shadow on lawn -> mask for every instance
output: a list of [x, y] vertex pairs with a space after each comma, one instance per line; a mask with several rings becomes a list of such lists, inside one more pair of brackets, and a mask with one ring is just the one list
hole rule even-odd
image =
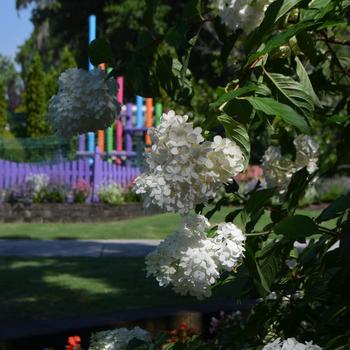
[[[193, 303], [195, 298], [177, 296], [168, 288], [159, 288], [154, 279], [145, 277], [144, 264], [144, 258], [101, 258], [97, 259], [85, 258], [15, 258], [0, 258], [0, 288], [1, 292], [0, 301], [0, 323], [8, 325], [24, 321], [36, 320], [75, 315], [81, 316], [121, 310], [155, 306]], [[230, 293], [221, 293], [222, 297]]]
[[157, 241], [112, 241], [103, 241], [75, 240], [4, 240], [0, 241], [0, 256], [39, 257], [89, 257], [93, 258], [106, 257], [144, 257], [154, 249], [157, 243]]

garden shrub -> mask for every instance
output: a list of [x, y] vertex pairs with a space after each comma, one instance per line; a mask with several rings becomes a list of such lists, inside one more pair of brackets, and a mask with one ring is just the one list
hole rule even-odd
[[109, 182], [101, 184], [98, 188], [97, 193], [100, 202], [112, 205], [116, 205], [124, 203], [123, 190], [120, 186], [120, 185], [114, 182]]
[[[218, 57], [218, 70], [230, 66], [225, 79], [218, 83], [215, 100], [209, 101], [203, 116], [193, 124], [188, 116], [171, 111], [163, 114], [160, 125], [150, 130], [153, 146], [146, 154], [146, 169], [135, 181], [135, 191], [144, 198], [144, 206], [154, 205], [182, 216], [181, 226], [146, 257], [147, 275], [155, 277], [161, 287], [171, 286], [175, 292], [202, 298], [210, 296], [213, 288], [230, 283], [233, 298], [240, 300], [247, 298], [255, 300], [237, 327], [237, 321], [228, 322], [223, 337], [217, 336], [210, 342], [196, 337], [183, 347], [178, 343], [166, 345], [166, 349], [223, 349], [227, 350], [278, 349], [311, 349], [344, 350], [350, 347], [350, 277], [349, 240], [350, 218], [350, 193], [340, 195], [319, 214], [311, 217], [295, 213], [302, 198], [315, 180], [348, 166], [350, 155], [349, 79], [348, 40], [350, 2], [346, 0], [272, 0], [240, 2], [234, 0], [211, 3], [191, 0], [183, 4], [180, 16], [163, 32], [159, 32], [153, 25], [159, 2], [146, 2], [147, 12], [141, 30], [136, 34], [138, 46], [120, 56], [102, 39], [92, 41], [89, 50], [90, 60], [97, 67], [100, 63], [117, 64], [109, 78], [124, 74], [133, 93], [142, 96], [156, 96], [162, 93], [190, 110], [194, 92], [192, 81], [198, 73], [196, 57], [204, 42], [211, 41], [211, 51]], [[236, 192], [239, 188], [233, 178], [246, 169], [252, 154], [256, 160], [258, 154], [265, 172], [266, 188], [259, 183], [243, 196]], [[240, 208], [233, 208], [223, 222], [213, 225], [209, 221], [231, 196], [238, 196], [243, 204]], [[78, 117], [66, 112], [71, 107], [62, 101], [54, 107], [55, 119], [61, 128]], [[119, 202], [123, 192], [114, 185], [101, 191], [100, 201]], [[79, 109], [81, 117], [75, 125], [77, 134], [85, 128], [83, 116], [93, 114], [77, 98], [74, 107]], [[156, 349], [159, 345], [138, 342], [125, 345], [130, 349]], [[266, 212], [272, 221], [261, 229], [258, 224]], [[264, 151], [253, 149], [256, 144], [264, 147]], [[217, 71], [213, 71], [210, 80], [215, 81]], [[100, 90], [96, 95], [109, 100]], [[92, 127], [99, 127], [97, 118]]]

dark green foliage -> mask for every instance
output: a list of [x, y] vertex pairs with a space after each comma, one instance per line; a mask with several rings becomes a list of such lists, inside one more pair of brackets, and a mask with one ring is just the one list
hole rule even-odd
[[26, 112], [27, 134], [28, 137], [36, 137], [49, 134], [50, 128], [46, 120], [47, 110], [47, 97], [45, 87], [45, 76], [40, 56], [37, 53], [33, 58], [33, 60], [29, 68], [26, 83], [26, 89], [25, 100]]

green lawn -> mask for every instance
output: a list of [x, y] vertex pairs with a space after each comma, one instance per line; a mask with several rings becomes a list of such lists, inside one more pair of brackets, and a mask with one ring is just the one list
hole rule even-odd
[[[159, 215], [147, 216], [135, 219], [111, 222], [95, 223], [77, 223], [71, 224], [49, 223], [29, 223], [7, 224], [0, 224], [0, 238], [23, 239], [119, 239], [126, 238], [135, 239], [139, 238], [148, 239], [162, 239], [172, 232], [177, 228], [180, 221], [180, 216], [175, 214], [161, 214]], [[223, 208], [210, 220], [213, 223], [224, 221], [225, 217], [234, 208]], [[263, 227], [270, 222], [268, 215], [264, 215], [257, 225], [258, 229]], [[312, 216], [317, 215], [318, 211], [304, 210], [299, 210], [298, 214], [308, 215]], [[240, 226], [239, 216], [236, 224]]]
[[[138, 239], [162, 239], [175, 230], [178, 226], [180, 218], [177, 214], [161, 214], [156, 215], [121, 221], [97, 223], [76, 223], [72, 224], [54, 223], [18, 223], [0, 224], [0, 238], [23, 239]], [[212, 218], [211, 222], [216, 223], [224, 220], [225, 216], [234, 209], [225, 207]], [[266, 214], [260, 221], [256, 228], [261, 228], [270, 222], [269, 218]], [[305, 210], [301, 210], [297, 213], [311, 216], [317, 214], [317, 211]], [[240, 225], [239, 219], [236, 224]]]
[[[184, 297], [174, 294], [170, 288], [160, 288], [154, 278], [146, 278], [145, 275], [143, 258], [34, 258], [27, 259], [21, 258], [0, 258], [0, 324], [13, 324], [17, 322], [78, 315], [80, 316], [97, 314], [120, 310], [194, 303], [197, 299], [190, 297]], [[213, 296], [209, 301], [229, 296], [231, 291], [225, 285], [226, 289], [220, 289], [220, 295]], [[207, 299], [202, 303], [208, 303]]]

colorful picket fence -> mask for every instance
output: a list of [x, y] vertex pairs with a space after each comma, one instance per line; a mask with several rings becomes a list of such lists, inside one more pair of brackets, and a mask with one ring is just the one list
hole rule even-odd
[[98, 201], [97, 191], [99, 186], [104, 183], [115, 182], [124, 187], [129, 186], [132, 182], [140, 173], [140, 169], [127, 164], [125, 165], [119, 165], [103, 160], [103, 159], [97, 147], [92, 165], [88, 158], [69, 161], [63, 161], [58, 163], [45, 165], [41, 164], [25, 163], [20, 163], [4, 160], [0, 160], [0, 191], [4, 191], [21, 188], [25, 182], [26, 177], [31, 174], [46, 174], [53, 183], [71, 188], [75, 186], [79, 180], [83, 180], [92, 185], [93, 193], [93, 201]]
[[121, 113], [116, 119], [115, 124], [105, 130], [100, 130], [95, 133], [91, 132], [79, 136], [77, 156], [92, 156], [97, 146], [102, 156], [110, 161], [113, 160], [118, 164], [126, 161], [137, 160], [138, 165], [140, 165], [140, 160], [145, 149], [151, 145], [151, 141], [147, 132], [148, 128], [159, 125], [163, 111], [163, 106], [159, 103], [153, 104], [152, 98], [144, 98], [136, 96], [136, 104], [130, 103], [123, 105]]

